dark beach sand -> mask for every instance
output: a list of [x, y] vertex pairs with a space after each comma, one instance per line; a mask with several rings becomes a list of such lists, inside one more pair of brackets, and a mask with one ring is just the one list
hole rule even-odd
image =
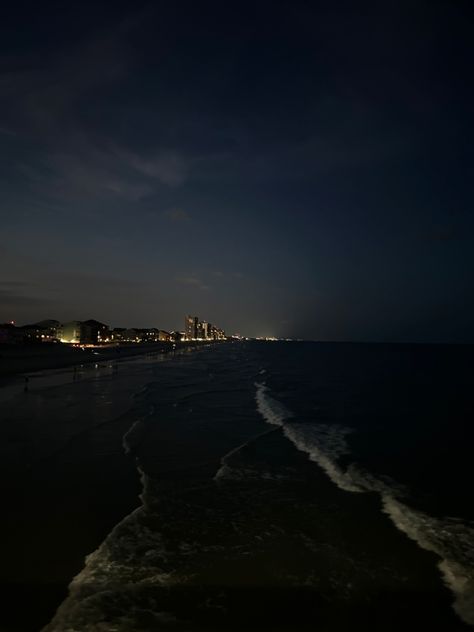
[[[4, 510], [0, 528], [0, 586], [5, 602], [0, 618], [0, 631], [38, 631], [48, 622], [66, 595], [69, 582], [83, 568], [85, 557], [96, 549], [115, 525], [139, 505], [140, 482], [133, 458], [124, 454], [123, 437], [137, 419], [134, 397], [149, 380], [154, 363], [165, 360], [173, 344], [161, 343], [128, 346], [100, 351], [100, 356], [57, 345], [38, 345], [33, 348], [1, 349], [0, 369], [7, 378], [0, 389], [0, 491]], [[31, 376], [27, 393], [14, 373], [42, 369]], [[200, 344], [191, 342], [177, 346], [183, 351]], [[57, 371], [62, 367], [78, 366], [83, 365], [76, 374], [69, 368]]]
[[0, 616], [0, 631], [38, 631], [48, 622], [67, 593], [68, 584], [84, 565], [85, 556], [95, 550], [115, 524], [139, 505], [140, 484], [133, 459], [124, 454], [122, 438], [136, 419], [134, 396], [149, 379], [150, 366], [163, 357], [155, 351], [155, 356], [124, 360], [116, 372], [107, 366], [95, 370], [86, 364], [76, 377], [70, 369], [61, 372], [47, 371], [40, 377], [31, 378], [29, 391], [24, 393], [22, 387], [14, 384], [2, 390], [9, 393], [9, 397], [1, 401], [0, 432], [0, 491], [4, 510], [0, 528], [0, 587], [5, 603]]
[[0, 345], [0, 377], [9, 378], [20, 373], [30, 372], [64, 367], [87, 362], [95, 362], [99, 359], [110, 360], [130, 355], [169, 348], [172, 343], [164, 343], [145, 345], [126, 345], [122, 346], [84, 349], [61, 344], [44, 344], [31, 345]]
[[130, 426], [131, 418], [126, 416], [79, 435], [66, 448], [10, 481], [2, 481], [2, 498], [8, 511], [1, 524], [2, 557], [1, 572], [1, 589], [5, 602], [1, 615], [0, 630], [38, 631], [50, 620], [62, 600], [66, 597], [68, 584], [84, 565], [85, 556], [95, 550], [114, 526], [140, 503], [138, 497], [140, 486], [134, 462], [123, 454], [122, 436]]
[[[0, 345], [0, 386], [12, 380], [17, 379], [20, 374], [62, 368], [86, 363], [107, 362], [138, 355], [173, 351], [174, 343], [168, 342], [159, 343], [148, 343], [126, 344], [96, 348], [87, 348], [83, 349], [62, 344], [47, 343], [31, 345]], [[182, 343], [176, 343], [176, 349], [181, 349], [210, 343], [202, 341], [187, 341]]]

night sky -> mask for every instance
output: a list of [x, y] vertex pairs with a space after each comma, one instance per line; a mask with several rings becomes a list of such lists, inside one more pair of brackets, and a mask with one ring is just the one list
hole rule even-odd
[[196, 314], [234, 333], [299, 337], [322, 340], [474, 342], [473, 83], [473, 2], [386, 2], [93, 2], [17, 2], [2, 11], [0, 26], [0, 216], [0, 321], [32, 322], [49, 317], [61, 320], [96, 318], [112, 325], [182, 329], [185, 313]]

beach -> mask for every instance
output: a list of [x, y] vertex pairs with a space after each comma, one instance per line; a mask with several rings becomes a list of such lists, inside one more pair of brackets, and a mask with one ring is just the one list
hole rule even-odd
[[[69, 370], [45, 372], [26, 393], [20, 389], [3, 403], [1, 468], [2, 493], [10, 512], [2, 525], [2, 589], [8, 597], [1, 630], [63, 632], [178, 630], [272, 630], [317, 629], [329, 632], [394, 630], [411, 626], [449, 632], [467, 631], [472, 593], [469, 587], [471, 536], [463, 504], [455, 505], [457, 520], [436, 515], [443, 500], [426, 506], [414, 482], [409, 490], [407, 459], [394, 458], [392, 445], [381, 442], [368, 420], [382, 413], [372, 387], [385, 388], [378, 366], [392, 367], [385, 378], [391, 389], [394, 369], [404, 377], [408, 393], [407, 369], [415, 359], [425, 366], [444, 365], [447, 351], [285, 343], [231, 343], [183, 350], [175, 354], [148, 354], [121, 360], [117, 371], [113, 365], [84, 365], [78, 375]], [[388, 449], [398, 467], [396, 479], [378, 471], [377, 460], [368, 472], [368, 453], [378, 455]], [[454, 389], [462, 412], [464, 362], [470, 364], [470, 350], [456, 352], [461, 368], [444, 390]], [[351, 448], [358, 444], [351, 438], [370, 431], [362, 461]], [[402, 435], [404, 431], [398, 417], [395, 431]], [[457, 583], [446, 581], [450, 568]], [[432, 442], [431, 450], [444, 449]], [[391, 429], [387, 420], [384, 435]]]
[[[154, 365], [171, 360], [172, 354], [162, 353], [171, 347], [165, 344], [149, 344], [122, 350], [117, 360], [115, 349], [103, 354], [108, 358], [86, 355], [85, 363], [75, 364], [84, 357], [80, 349], [67, 349], [58, 354], [42, 349], [35, 356], [17, 352], [15, 360], [17, 369], [42, 367], [40, 372], [31, 373], [26, 393], [20, 376], [4, 384], [0, 392], [1, 415], [0, 486], [4, 506], [8, 508], [1, 526], [1, 589], [6, 598], [0, 630], [38, 630], [46, 624], [66, 594], [69, 582], [82, 568], [86, 556], [97, 548], [114, 526], [141, 503], [138, 498], [141, 488], [134, 461], [126, 455], [123, 446], [123, 437], [140, 415], [136, 397], [145, 386]], [[178, 353], [185, 353], [193, 346], [183, 346]], [[66, 367], [46, 370], [52, 365]]]
[[46, 343], [26, 345], [0, 345], [0, 379], [4, 382], [25, 373], [61, 368], [88, 363], [93, 363], [118, 360], [122, 358], [149, 353], [165, 353], [171, 351], [176, 347], [193, 346], [200, 344], [196, 341], [189, 341], [182, 343], [162, 342], [156, 343], [134, 343], [93, 347], [84, 347], [74, 346], [58, 343]]

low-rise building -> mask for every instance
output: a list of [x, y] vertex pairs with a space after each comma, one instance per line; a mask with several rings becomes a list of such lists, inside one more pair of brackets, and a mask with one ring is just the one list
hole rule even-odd
[[123, 342], [141, 342], [141, 334], [140, 329], [136, 328], [128, 328], [124, 330], [123, 335]]
[[170, 340], [174, 342], [181, 342], [187, 340], [187, 336], [185, 331], [174, 331], [170, 333]]
[[127, 330], [124, 328], [113, 328], [110, 333], [110, 338], [111, 342], [117, 343], [124, 342], [124, 334]]
[[110, 333], [108, 325], [95, 320], [91, 319], [86, 321], [71, 321], [60, 325], [58, 329], [58, 337], [61, 342], [69, 344], [84, 344], [95, 345], [110, 342]]
[[72, 321], [61, 324], [58, 329], [58, 337], [60, 342], [68, 344], [77, 344], [84, 343], [86, 335], [84, 327], [82, 321]]
[[17, 328], [19, 336], [24, 344], [34, 343], [55, 342], [58, 338], [58, 333], [59, 321], [53, 320], [45, 320], [37, 323], [22, 326]]
[[110, 341], [110, 333], [109, 326], [99, 321], [92, 319], [90, 319], [82, 322], [84, 329], [85, 342], [89, 344], [101, 344], [106, 343]]
[[158, 328], [153, 328], [145, 329], [147, 328], [139, 330], [141, 333], [141, 341], [144, 342], [157, 342], [160, 340], [159, 333], [160, 333]]

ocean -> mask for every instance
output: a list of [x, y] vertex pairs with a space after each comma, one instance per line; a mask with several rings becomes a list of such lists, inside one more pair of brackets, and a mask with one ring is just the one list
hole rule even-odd
[[[76, 570], [43, 632], [179, 630], [400, 630], [407, 625], [429, 630], [469, 630], [474, 623], [474, 508], [471, 491], [474, 399], [474, 350], [473, 346], [364, 344], [250, 341], [212, 345], [173, 355], [122, 362], [119, 369], [100, 366], [80, 380], [68, 373], [58, 382], [24, 395], [16, 394], [7, 407], [9, 423], [29, 424], [28, 460], [31, 477], [18, 473], [24, 495], [10, 506], [24, 513], [21, 536], [32, 551], [21, 560], [25, 568], [38, 548], [47, 551], [35, 565], [34, 586], [51, 580], [56, 558], [76, 555], [68, 567]], [[16, 435], [5, 458], [13, 469], [25, 447]], [[39, 541], [35, 529], [48, 533]], [[38, 421], [30, 426], [34, 409]]]

